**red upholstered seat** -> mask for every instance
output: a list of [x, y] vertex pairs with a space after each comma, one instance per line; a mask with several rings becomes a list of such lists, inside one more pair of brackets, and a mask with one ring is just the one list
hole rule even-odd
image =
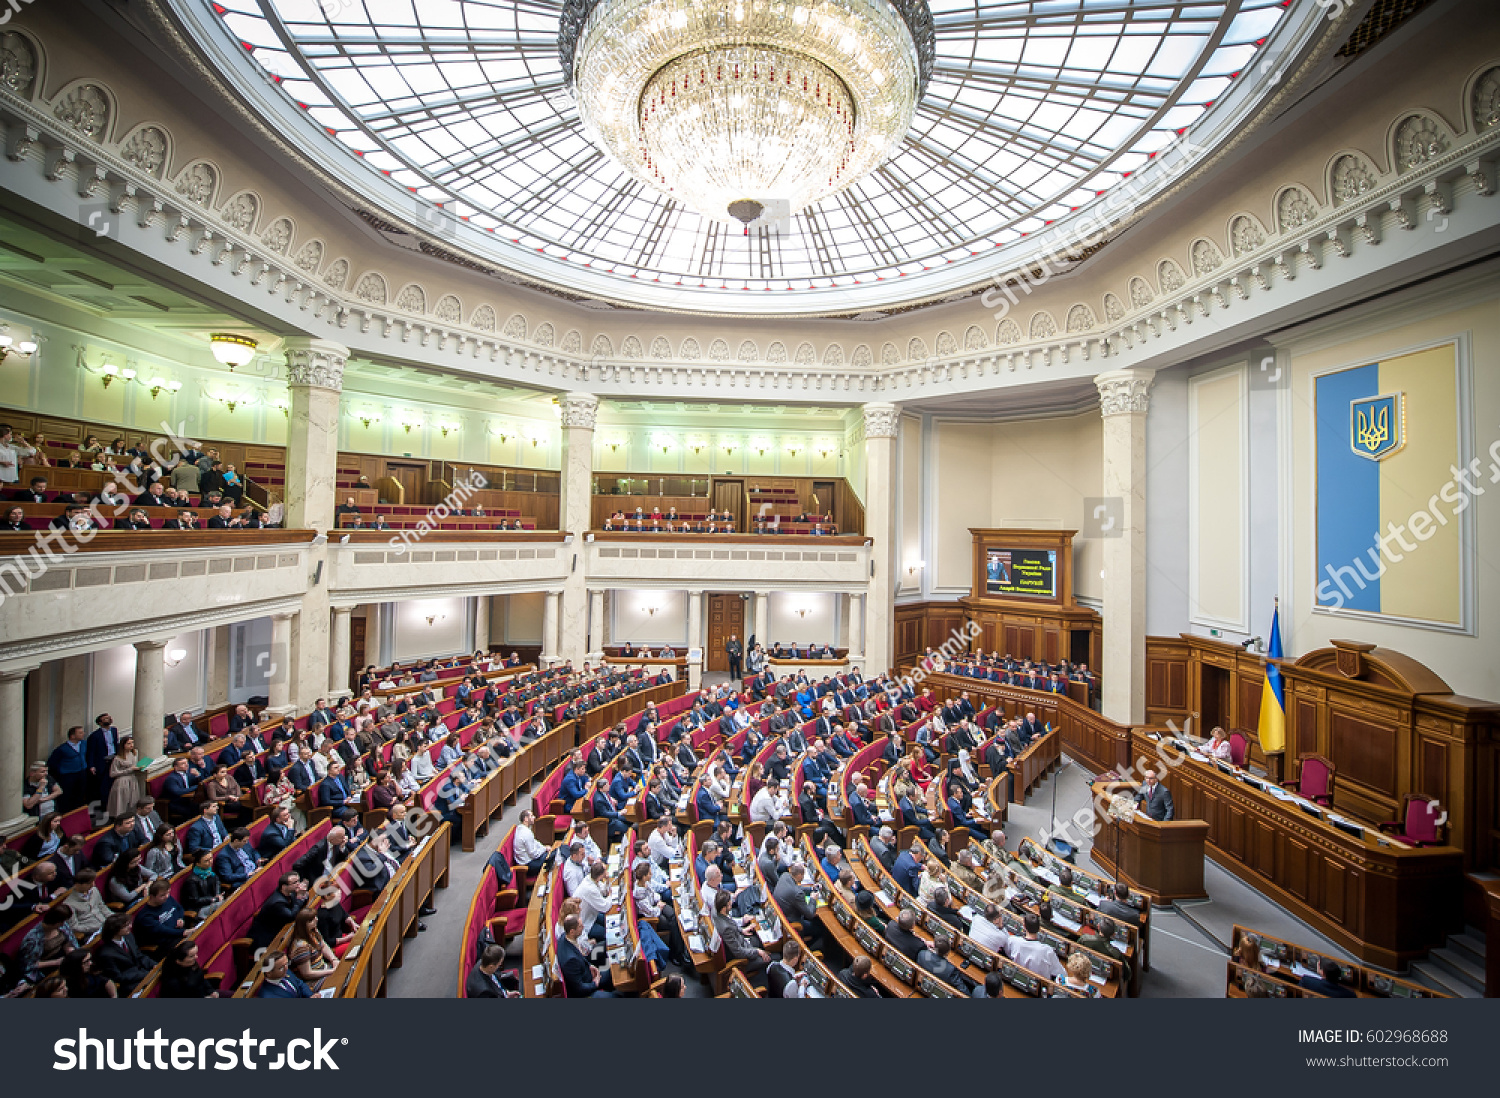
[[1441, 845], [1446, 842], [1447, 830], [1447, 814], [1437, 799], [1420, 793], [1407, 793], [1403, 799], [1403, 820], [1380, 823], [1380, 828], [1400, 841], [1417, 846]]
[[1231, 751], [1231, 761], [1235, 766], [1243, 768], [1248, 765], [1250, 754], [1250, 743], [1248, 739], [1243, 733], [1237, 731], [1230, 734], [1229, 740]]
[[1299, 778], [1285, 783], [1286, 788], [1293, 790], [1316, 803], [1327, 805], [1332, 803], [1334, 777], [1336, 768], [1330, 760], [1318, 755], [1310, 755], [1303, 758], [1299, 764]]

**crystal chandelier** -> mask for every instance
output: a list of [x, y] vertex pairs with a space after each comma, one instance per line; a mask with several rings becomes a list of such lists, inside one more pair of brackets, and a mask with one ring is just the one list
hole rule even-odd
[[751, 223], [769, 209], [794, 213], [849, 186], [881, 164], [904, 138], [933, 66], [935, 33], [924, 0], [566, 0], [559, 31], [559, 58], [590, 138], [634, 176], [705, 217]]

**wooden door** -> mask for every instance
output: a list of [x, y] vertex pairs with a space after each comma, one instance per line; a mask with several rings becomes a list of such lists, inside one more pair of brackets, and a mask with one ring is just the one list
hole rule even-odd
[[812, 487], [812, 497], [809, 501], [809, 509], [821, 514], [833, 514], [836, 528], [842, 528], [839, 524], [840, 517], [837, 512], [836, 506], [837, 500], [837, 486], [835, 481], [814, 481]]
[[711, 593], [708, 597], [708, 649], [706, 654], [708, 671], [728, 672], [729, 668], [725, 645], [731, 635], [735, 635], [743, 648], [746, 639], [744, 628], [746, 600], [738, 594]]
[[349, 682], [352, 688], [357, 682], [359, 671], [368, 664], [376, 662], [374, 658], [366, 659], [367, 618], [361, 616], [350, 616], [350, 655]]
[[718, 512], [728, 511], [734, 516], [735, 528], [737, 532], [745, 532], [744, 511], [745, 507], [744, 494], [744, 481], [737, 479], [715, 478], [713, 482], [713, 508]]

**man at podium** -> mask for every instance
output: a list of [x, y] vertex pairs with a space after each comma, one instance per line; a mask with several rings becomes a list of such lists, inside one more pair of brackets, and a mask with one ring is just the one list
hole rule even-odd
[[1170, 792], [1158, 782], [1156, 772], [1149, 768], [1144, 773], [1142, 787], [1136, 798], [1138, 807], [1151, 819], [1158, 822], [1173, 820], [1174, 808]]

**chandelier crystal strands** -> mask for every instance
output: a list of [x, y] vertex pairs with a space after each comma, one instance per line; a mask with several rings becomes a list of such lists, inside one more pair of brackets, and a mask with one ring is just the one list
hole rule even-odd
[[589, 137], [634, 176], [708, 218], [751, 224], [770, 206], [795, 213], [851, 185], [887, 160], [904, 138], [932, 70], [935, 41], [930, 13], [924, 0], [566, 0], [559, 30], [559, 57]]

